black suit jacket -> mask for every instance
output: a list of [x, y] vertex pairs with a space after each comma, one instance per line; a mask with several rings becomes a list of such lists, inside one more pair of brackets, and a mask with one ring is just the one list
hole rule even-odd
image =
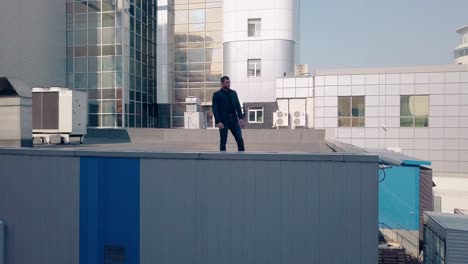
[[[229, 118], [229, 114], [236, 114], [239, 119], [243, 119], [243, 115], [237, 93], [234, 90], [230, 89], [226, 92], [222, 88], [213, 94], [212, 102], [213, 106], [213, 113], [215, 118], [215, 122], [217, 125], [220, 121], [225, 124]], [[233, 109], [229, 109], [228, 101], [230, 97], [231, 101], [231, 105], [233, 106]]]

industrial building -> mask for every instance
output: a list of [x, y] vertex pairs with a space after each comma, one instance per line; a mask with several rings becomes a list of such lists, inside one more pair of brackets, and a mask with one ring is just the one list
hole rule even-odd
[[[180, 142], [180, 136], [210, 140], [213, 130], [154, 130], [159, 136], [140, 130], [131, 131], [131, 142], [112, 143], [112, 139], [104, 135], [94, 143], [64, 147], [56, 146], [12, 149], [0, 148], [0, 220], [5, 231], [0, 238], [0, 244], [5, 244], [5, 264], [36, 263], [40, 264], [71, 263], [81, 264], [106, 263], [239, 263], [377, 263], [378, 215], [378, 156], [352, 149], [345, 151], [327, 146], [323, 131], [310, 130], [306, 132], [273, 130], [267, 138], [263, 130], [251, 130], [245, 140], [264, 139], [263, 143], [250, 148], [254, 150], [270, 145], [264, 142], [280, 137], [285, 141], [273, 152], [222, 153], [210, 152], [210, 144], [202, 146]], [[290, 145], [307, 146], [309, 153], [300, 153]], [[104, 133], [103, 129], [96, 129], [95, 134]]]

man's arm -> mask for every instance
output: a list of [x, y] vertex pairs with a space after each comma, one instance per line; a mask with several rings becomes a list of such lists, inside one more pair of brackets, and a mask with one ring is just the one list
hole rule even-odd
[[212, 99], [213, 110], [213, 114], [215, 119], [215, 124], [219, 124], [217, 123], [221, 122], [220, 119], [219, 106], [218, 99], [216, 95], [216, 93], [214, 93]]
[[242, 108], [241, 108], [237, 93], [238, 92], [233, 93], [235, 94], [235, 106], [237, 113], [239, 119], [243, 119], [244, 117], [243, 113], [242, 112]]

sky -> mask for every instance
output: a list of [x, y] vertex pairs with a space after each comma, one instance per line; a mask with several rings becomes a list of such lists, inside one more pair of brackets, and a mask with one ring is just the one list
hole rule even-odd
[[425, 65], [454, 64], [453, 49], [461, 43], [461, 39], [455, 31], [468, 24], [468, 0], [301, 0], [300, 34], [300, 63], [309, 64], [309, 70], [331, 68], [408, 66]]

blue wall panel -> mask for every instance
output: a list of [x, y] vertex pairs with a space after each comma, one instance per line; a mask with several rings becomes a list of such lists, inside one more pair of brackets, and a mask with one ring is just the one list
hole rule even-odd
[[[113, 253], [111, 257], [106, 258], [112, 263], [139, 264], [140, 218], [140, 159], [98, 158], [81, 158], [80, 163], [80, 264], [96, 264], [105, 263], [105, 249]], [[124, 260], [118, 256], [124, 249]]]
[[[385, 223], [387, 225], [392, 228], [397, 229], [419, 230], [419, 166], [396, 166], [386, 170], [386, 177], [379, 185], [379, 222]], [[382, 178], [384, 174], [380, 173], [380, 178]]]

